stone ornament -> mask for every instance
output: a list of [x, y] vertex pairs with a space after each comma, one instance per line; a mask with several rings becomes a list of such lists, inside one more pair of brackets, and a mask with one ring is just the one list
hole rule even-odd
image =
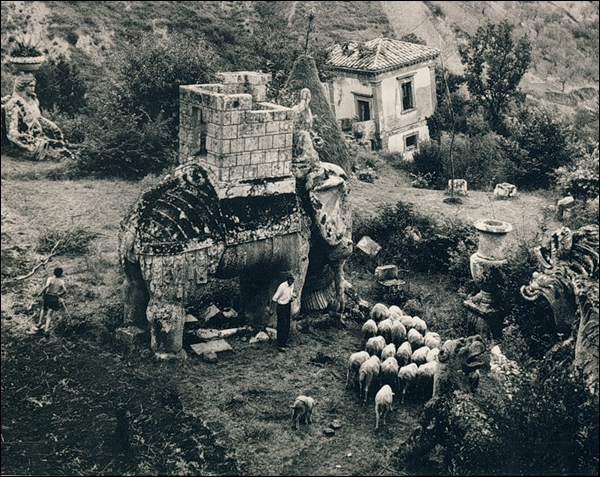
[[454, 184], [454, 194], [457, 195], [464, 196], [468, 195], [468, 190], [467, 181], [463, 179], [449, 179], [448, 182], [448, 186], [447, 193], [451, 193], [452, 189], [452, 184]]
[[36, 80], [31, 74], [18, 76], [15, 81], [12, 95], [2, 98], [2, 106], [6, 130], [6, 139], [29, 157], [38, 160], [42, 160], [49, 156], [55, 158], [72, 158], [72, 153], [67, 149], [63, 134], [59, 127], [52, 121], [42, 116], [39, 105], [39, 101], [35, 93]]

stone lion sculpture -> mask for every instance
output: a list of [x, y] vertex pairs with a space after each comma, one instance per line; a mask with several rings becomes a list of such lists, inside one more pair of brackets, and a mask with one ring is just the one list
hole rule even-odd
[[599, 225], [589, 225], [574, 231], [564, 227], [554, 232], [546, 244], [537, 248], [536, 253], [543, 271], [534, 273], [530, 284], [521, 288], [522, 297], [532, 301], [544, 296], [552, 308], [557, 332], [567, 334], [567, 340], [575, 339], [575, 358], [574, 365], [582, 368], [591, 392], [598, 394], [599, 370], [599, 338], [598, 295]]
[[61, 129], [53, 122], [41, 115], [39, 101], [35, 93], [36, 79], [30, 74], [17, 77], [14, 83], [13, 92], [10, 96], [2, 97], [2, 126], [3, 134], [9, 142], [30, 157], [37, 160], [42, 160], [49, 156], [57, 158], [65, 157], [72, 158], [72, 154], [68, 149]]

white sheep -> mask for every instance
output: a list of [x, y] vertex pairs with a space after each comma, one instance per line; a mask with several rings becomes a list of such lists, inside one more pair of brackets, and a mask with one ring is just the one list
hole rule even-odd
[[406, 339], [407, 335], [407, 331], [403, 324], [399, 321], [395, 321], [392, 326], [391, 331], [391, 340], [397, 347], [401, 345]]
[[389, 313], [394, 313], [400, 316], [404, 315], [403, 311], [397, 306], [395, 305], [393, 305], [389, 307]]
[[424, 341], [425, 345], [429, 347], [430, 349], [437, 348], [441, 348], [441, 338], [439, 334], [434, 332], [428, 331], [424, 336]]
[[386, 384], [379, 390], [375, 398], [376, 425], [375, 429], [378, 429], [380, 417], [382, 419], [383, 425], [386, 425], [385, 420], [386, 415], [388, 412], [393, 410], [393, 398], [394, 394], [390, 386]]
[[297, 397], [291, 407], [293, 408], [292, 419], [293, 420], [292, 429], [297, 429], [297, 425], [298, 423], [311, 425], [311, 420], [312, 412], [315, 402], [313, 398], [305, 395], [302, 395]]
[[398, 376], [399, 366], [397, 360], [393, 357], [389, 357], [382, 362], [381, 369], [381, 384], [389, 384], [393, 388], [397, 387]]
[[408, 331], [407, 335], [407, 339], [411, 344], [412, 348], [416, 350], [417, 349], [423, 346], [424, 346], [424, 339], [421, 333], [415, 329], [413, 328]]
[[428, 352], [426, 360], [428, 362], [437, 361], [437, 356], [439, 355], [440, 349], [438, 348], [433, 348]]
[[380, 377], [381, 362], [377, 356], [372, 356], [360, 366], [359, 375], [360, 395], [364, 395], [364, 402], [367, 403], [370, 388], [372, 384], [378, 385]]
[[420, 366], [421, 365], [426, 363], [427, 361], [427, 357], [430, 350], [430, 348], [426, 346], [423, 346], [414, 351], [411, 358], [412, 362]]
[[376, 336], [378, 332], [378, 328], [376, 323], [373, 319], [369, 319], [363, 324], [362, 328], [362, 332], [364, 341], [365, 341], [372, 337]]
[[388, 308], [384, 304], [378, 303], [376, 304], [375, 304], [371, 310], [370, 314], [370, 318], [377, 322], [377, 323], [387, 318], [388, 312]]
[[378, 328], [378, 334], [384, 338], [387, 344], [391, 342], [391, 331], [393, 323], [392, 319], [386, 318], [379, 323]]
[[419, 317], [417, 316], [413, 316], [412, 318], [414, 322], [414, 329], [418, 330], [423, 336], [427, 331], [427, 325], [425, 321]]
[[409, 364], [401, 367], [398, 372], [398, 384], [399, 390], [402, 396], [401, 402], [404, 403], [406, 393], [408, 389], [414, 381], [416, 377], [418, 371], [418, 367], [414, 362]]
[[415, 321], [414, 321], [412, 316], [406, 315], [402, 315], [401, 318], [401, 322], [405, 327], [407, 331], [407, 332], [415, 326]]
[[425, 400], [430, 400], [434, 393], [436, 377], [439, 365], [438, 361], [432, 361], [421, 365], [418, 367], [416, 379], [416, 383], [421, 394]]
[[360, 367], [370, 356], [368, 352], [364, 351], [360, 351], [352, 354], [349, 359], [348, 364], [346, 387], [347, 389], [351, 381], [354, 383], [356, 380]]
[[410, 363], [413, 351], [411, 345], [408, 341], [404, 341], [398, 348], [395, 356], [400, 366], [406, 365]]
[[368, 339], [364, 349], [372, 356], [375, 355], [380, 357], [382, 351], [386, 345], [385, 339], [381, 336], [377, 336]]
[[387, 358], [391, 357], [395, 357], [396, 352], [396, 348], [394, 344], [390, 343], [390, 344], [386, 345], [382, 351], [381, 354], [380, 358], [382, 362], [386, 360]]

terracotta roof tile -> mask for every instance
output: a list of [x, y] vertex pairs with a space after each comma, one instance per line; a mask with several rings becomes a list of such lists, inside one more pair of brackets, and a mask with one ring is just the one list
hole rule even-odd
[[438, 57], [440, 53], [439, 49], [413, 43], [392, 39], [378, 38], [364, 43], [350, 42], [345, 45], [335, 45], [330, 52], [327, 66], [334, 69], [342, 69], [355, 70], [375, 73], [411, 65]]

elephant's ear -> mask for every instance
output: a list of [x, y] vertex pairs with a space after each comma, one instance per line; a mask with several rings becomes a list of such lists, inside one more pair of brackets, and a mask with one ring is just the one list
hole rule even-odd
[[315, 221], [321, 235], [328, 245], [335, 246], [346, 243], [351, 233], [351, 208], [349, 198], [349, 187], [347, 183], [347, 176], [342, 168], [334, 164], [322, 162], [318, 169], [311, 171], [307, 176], [306, 184]]

